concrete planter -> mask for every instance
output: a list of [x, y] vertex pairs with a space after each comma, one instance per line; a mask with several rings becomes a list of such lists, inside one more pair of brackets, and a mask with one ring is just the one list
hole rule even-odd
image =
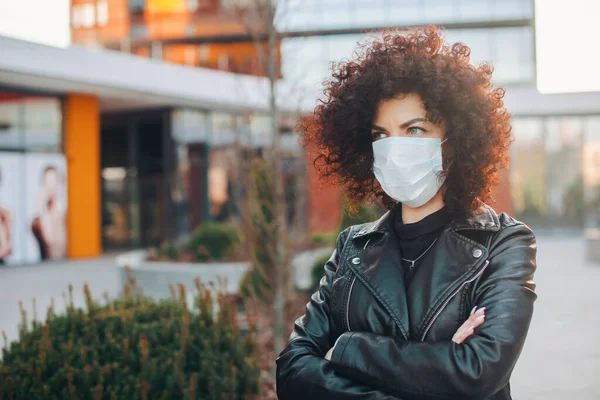
[[591, 262], [596, 262], [600, 263], [600, 229], [587, 229], [585, 233], [586, 247], [586, 259]]
[[[245, 274], [252, 266], [252, 262], [194, 263], [189, 263], [158, 261], [146, 261], [147, 251], [139, 250], [126, 253], [116, 257], [121, 288], [128, 282], [128, 276], [125, 267], [128, 267], [131, 275], [142, 289], [145, 294], [157, 299], [170, 298], [169, 285], [184, 284], [188, 290], [188, 305], [193, 298], [194, 279], [198, 277], [205, 283], [212, 281], [216, 283], [221, 278], [227, 278], [226, 292], [233, 294], [238, 292], [240, 283]], [[294, 284], [297, 289], [305, 290], [311, 287], [311, 269], [315, 261], [325, 255], [331, 254], [332, 248], [320, 248], [299, 253], [294, 258], [292, 262]]]
[[294, 283], [296, 288], [300, 290], [307, 290], [311, 288], [313, 284], [312, 279], [311, 270], [316, 260], [328, 255], [332, 254], [333, 250], [332, 248], [325, 247], [306, 251], [297, 254], [292, 261], [292, 265], [294, 273]]
[[225, 290], [229, 294], [237, 293], [241, 280], [251, 266], [251, 262], [182, 263], [178, 262], [146, 261], [147, 251], [140, 250], [131, 252], [121, 255], [116, 258], [119, 274], [120, 283], [122, 287], [128, 282], [128, 275], [125, 267], [128, 267], [131, 275], [142, 289], [144, 293], [158, 300], [170, 297], [169, 284], [175, 285], [182, 284], [186, 286], [188, 293], [188, 305], [193, 298], [194, 280], [198, 278], [205, 283], [212, 281], [217, 283], [220, 278], [224, 278], [228, 281]]

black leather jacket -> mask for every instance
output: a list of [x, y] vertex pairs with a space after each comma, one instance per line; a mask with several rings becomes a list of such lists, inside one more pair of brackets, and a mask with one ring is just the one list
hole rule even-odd
[[[455, 220], [443, 231], [432, 249], [422, 258], [409, 289], [405, 290], [398, 243], [389, 212], [375, 222], [348, 228], [339, 235], [336, 249], [325, 267], [325, 274], [307, 306], [305, 315], [297, 319], [289, 342], [277, 359], [277, 392], [280, 400], [307, 399], [511, 399], [509, 379], [526, 339], [536, 297], [533, 277], [536, 266], [536, 243], [534, 234], [527, 226], [504, 214], [498, 215], [489, 207], [482, 206], [479, 213], [469, 219]], [[474, 306], [486, 307], [486, 320], [462, 345], [452, 342], [452, 337]], [[324, 360], [325, 353], [335, 345], [331, 361]]]

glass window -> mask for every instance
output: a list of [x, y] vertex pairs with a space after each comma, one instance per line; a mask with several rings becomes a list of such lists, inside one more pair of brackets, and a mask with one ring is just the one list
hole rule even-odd
[[512, 120], [514, 141], [511, 146], [511, 163], [509, 175], [514, 211], [517, 218], [531, 225], [540, 225], [544, 220], [546, 213], [546, 168], [544, 142], [544, 124], [542, 119], [536, 118], [521, 118]]
[[421, 0], [406, 0], [404, 1], [391, 1], [389, 5], [389, 11], [386, 22], [391, 25], [409, 25], [417, 23], [421, 17], [422, 9], [419, 5]]
[[495, 68], [495, 81], [503, 83], [520, 82], [533, 82], [534, 76], [533, 34], [531, 28], [500, 28], [492, 31], [492, 36], [494, 52], [492, 56], [492, 61]]
[[491, 7], [490, 0], [455, 0], [455, 4], [457, 16], [457, 20], [463, 22], [468, 22], [490, 20], [492, 11]]
[[16, 150], [22, 148], [23, 144], [22, 131], [23, 133], [22, 97], [18, 94], [7, 92], [0, 92], [0, 150]]
[[548, 118], [546, 126], [547, 132], [545, 144], [546, 158], [546, 178], [547, 184], [546, 197], [547, 211], [557, 226], [568, 226], [581, 227], [583, 223], [583, 214], [584, 206], [583, 197], [582, 156], [583, 118]]
[[533, 82], [534, 74], [533, 32], [531, 28], [499, 28], [495, 29], [474, 29], [452, 30], [445, 32], [449, 43], [460, 42], [465, 44], [471, 48], [471, 63], [491, 62], [494, 67], [494, 81], [501, 84]]
[[108, 1], [106, 0], [98, 0], [96, 6], [97, 18], [97, 22], [99, 26], [105, 26], [108, 24], [109, 20], [109, 14]]
[[172, 132], [173, 138], [176, 142], [185, 143], [195, 143], [206, 142], [209, 137], [209, 133], [210, 129], [208, 121], [208, 113], [202, 111], [190, 110], [177, 110], [172, 113]]
[[236, 138], [235, 123], [233, 114], [222, 112], [215, 112], [211, 114], [211, 127], [212, 125], [209, 144], [212, 146], [221, 146], [234, 143]]
[[385, 25], [388, 20], [385, 1], [379, 0], [364, 0], [356, 2], [350, 6], [354, 15], [354, 24], [351, 26], [360, 27], [373, 27]]
[[510, 19], [524, 19], [533, 17], [533, 13], [532, 6], [533, 0], [505, 0], [501, 1], [492, 1], [490, 7], [493, 11], [493, 18], [497, 20]]
[[62, 105], [60, 99], [52, 97], [28, 97], [23, 98], [24, 134], [24, 147], [31, 151], [58, 152], [62, 151]]
[[60, 98], [43, 96], [26, 96], [8, 92], [0, 92], [0, 149], [13, 150], [23, 150], [41, 152], [62, 152], [62, 104]]
[[286, 30], [316, 29], [336, 27], [357, 27], [395, 25], [418, 25], [436, 23], [445, 24], [455, 22], [475, 22], [496, 21], [533, 18], [532, 0], [381, 0], [324, 0], [319, 2], [311, 1], [289, 1], [279, 14], [277, 19], [279, 29]]
[[475, 64], [492, 61], [493, 56], [491, 42], [492, 40], [490, 31], [485, 29], [466, 29], [462, 30], [450, 30], [445, 33], [448, 42], [453, 43], [460, 42], [470, 47], [471, 51], [471, 62]]
[[132, 12], [144, 9], [146, 4], [146, 0], [128, 0], [129, 6], [129, 8]]
[[584, 138], [583, 155], [583, 162], [582, 166], [584, 187], [585, 209], [585, 225], [589, 228], [600, 228], [600, 117], [595, 116], [588, 119]]
[[250, 118], [250, 126], [249, 124], [251, 139], [251, 146], [256, 147], [267, 147], [271, 146], [273, 137], [272, 136], [272, 129], [271, 124], [272, 118], [267, 115], [251, 115]]
[[420, 13], [424, 18], [423, 22], [430, 23], [453, 21], [457, 20], [456, 14], [457, 12], [457, 8], [452, 0], [424, 0], [420, 2], [419, 7], [421, 8]]

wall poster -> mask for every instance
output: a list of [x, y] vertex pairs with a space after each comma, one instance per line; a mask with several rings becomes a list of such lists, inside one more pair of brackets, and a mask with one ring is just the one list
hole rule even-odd
[[25, 246], [25, 262], [30, 263], [48, 260], [64, 259], [66, 255], [67, 235], [66, 217], [67, 203], [66, 178], [66, 162], [63, 154], [25, 153], [25, 221], [28, 234]]

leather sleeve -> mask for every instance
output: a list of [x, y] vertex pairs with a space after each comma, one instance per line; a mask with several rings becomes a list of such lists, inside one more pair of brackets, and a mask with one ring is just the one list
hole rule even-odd
[[396, 398], [366, 385], [357, 383], [350, 379], [339, 376], [334, 371], [332, 363], [324, 358], [325, 354], [332, 346], [329, 325], [329, 301], [332, 283], [340, 258], [340, 254], [348, 234], [348, 229], [339, 235], [336, 249], [329, 260], [325, 265], [325, 276], [321, 279], [319, 290], [313, 294], [306, 308], [306, 313], [295, 321], [295, 328], [287, 345], [276, 360], [277, 366], [277, 393], [279, 400], [312, 399], [355, 399], [392, 400]]
[[523, 224], [517, 223], [500, 231], [490, 246], [488, 259], [490, 263], [475, 290], [475, 304], [486, 307], [486, 320], [462, 345], [451, 341], [429, 342], [411, 341], [369, 333], [347, 332], [341, 336], [333, 352], [332, 362], [339, 374], [398, 396], [417, 399], [487, 399], [507, 384], [524, 344], [532, 316], [534, 302], [536, 298], [533, 276], [536, 268], [536, 245], [534, 233]]

